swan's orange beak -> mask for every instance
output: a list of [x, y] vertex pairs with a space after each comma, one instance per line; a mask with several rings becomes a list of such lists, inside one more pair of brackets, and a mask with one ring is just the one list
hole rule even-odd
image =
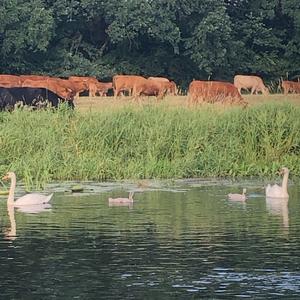
[[284, 175], [284, 169], [280, 169], [279, 174], [280, 175]]
[[1, 179], [4, 180], [8, 180], [10, 178], [8, 177], [10, 176], [6, 175]]

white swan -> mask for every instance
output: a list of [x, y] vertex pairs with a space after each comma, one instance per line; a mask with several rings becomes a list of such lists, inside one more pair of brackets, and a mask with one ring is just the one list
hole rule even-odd
[[269, 184], [267, 185], [266, 190], [266, 197], [275, 198], [288, 198], [289, 196], [287, 189], [289, 172], [289, 169], [285, 167], [283, 167], [280, 173], [284, 175], [283, 177], [282, 184], [281, 186], [280, 186], [276, 184], [272, 186]]
[[107, 199], [109, 200], [109, 205], [129, 205], [133, 204], [133, 198], [134, 192], [130, 192], [128, 198], [111, 198]]
[[6, 180], [11, 179], [11, 184], [7, 201], [7, 205], [12, 205], [16, 207], [26, 206], [31, 205], [40, 205], [46, 203], [50, 201], [53, 195], [53, 193], [47, 196], [41, 194], [35, 193], [27, 194], [14, 201], [14, 195], [16, 184], [16, 176], [14, 172], [8, 172], [6, 176], [3, 177], [3, 180]]
[[228, 194], [228, 196], [229, 200], [238, 201], [245, 201], [247, 197], [246, 196], [246, 188], [244, 188], [242, 194], [231, 194], [233, 193]]

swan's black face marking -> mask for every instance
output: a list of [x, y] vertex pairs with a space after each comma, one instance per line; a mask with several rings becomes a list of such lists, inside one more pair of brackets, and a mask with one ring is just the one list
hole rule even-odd
[[281, 167], [280, 174], [281, 175], [283, 175], [287, 173], [288, 172], [289, 172], [288, 168], [284, 167], [282, 169]]

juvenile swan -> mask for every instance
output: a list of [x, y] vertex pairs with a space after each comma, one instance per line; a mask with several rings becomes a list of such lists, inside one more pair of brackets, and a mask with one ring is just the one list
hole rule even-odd
[[133, 198], [134, 192], [130, 192], [128, 198], [109, 198], [109, 203], [112, 204], [132, 204], [133, 202]]
[[240, 201], [245, 201], [247, 197], [246, 196], [246, 188], [244, 188], [242, 194], [231, 194], [233, 193], [228, 194], [228, 196], [229, 200]]
[[285, 167], [284, 166], [281, 170], [280, 174], [284, 174], [283, 175], [282, 185], [280, 186], [276, 184], [272, 186], [269, 184], [267, 185], [266, 190], [266, 197], [275, 198], [288, 198], [289, 196], [287, 189], [289, 172], [289, 169]]
[[7, 205], [14, 205], [15, 207], [19, 207], [27, 205], [40, 205], [44, 203], [46, 203], [50, 201], [53, 195], [53, 193], [47, 196], [41, 194], [35, 193], [27, 194], [14, 201], [14, 195], [16, 184], [16, 176], [14, 172], [8, 172], [6, 176], [3, 177], [3, 180], [6, 180], [11, 179], [11, 184], [7, 201]]

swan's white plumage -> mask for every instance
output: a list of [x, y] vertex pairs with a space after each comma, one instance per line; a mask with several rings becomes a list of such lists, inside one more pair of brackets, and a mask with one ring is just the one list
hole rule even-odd
[[133, 202], [133, 198], [134, 192], [130, 192], [128, 198], [109, 198], [108, 201], [109, 199], [109, 204], [132, 204]]
[[46, 203], [50, 201], [53, 195], [53, 193], [49, 195], [44, 195], [36, 193], [27, 194], [14, 201], [14, 194], [16, 186], [16, 176], [14, 172], [8, 172], [6, 176], [2, 179], [6, 180], [9, 179], [11, 180], [11, 184], [8, 197], [7, 202], [8, 205], [12, 205], [16, 207], [24, 206], [29, 205], [40, 205]]
[[276, 184], [272, 185], [268, 184], [266, 188], [266, 197], [273, 198], [288, 198], [289, 196], [287, 189], [288, 180], [289, 172], [288, 168], [284, 167], [285, 168], [282, 168], [281, 172], [284, 176], [283, 177], [282, 184], [281, 186]]
[[41, 194], [35, 193], [30, 193], [32, 194], [27, 194], [17, 199], [14, 203], [15, 206], [34, 205], [39, 205], [44, 204], [50, 201], [53, 195], [53, 193], [47, 196]]
[[246, 196], [246, 190], [244, 187], [243, 192], [242, 194], [234, 194], [232, 193], [228, 194], [228, 196], [229, 200], [238, 201], [245, 201], [247, 197]]

